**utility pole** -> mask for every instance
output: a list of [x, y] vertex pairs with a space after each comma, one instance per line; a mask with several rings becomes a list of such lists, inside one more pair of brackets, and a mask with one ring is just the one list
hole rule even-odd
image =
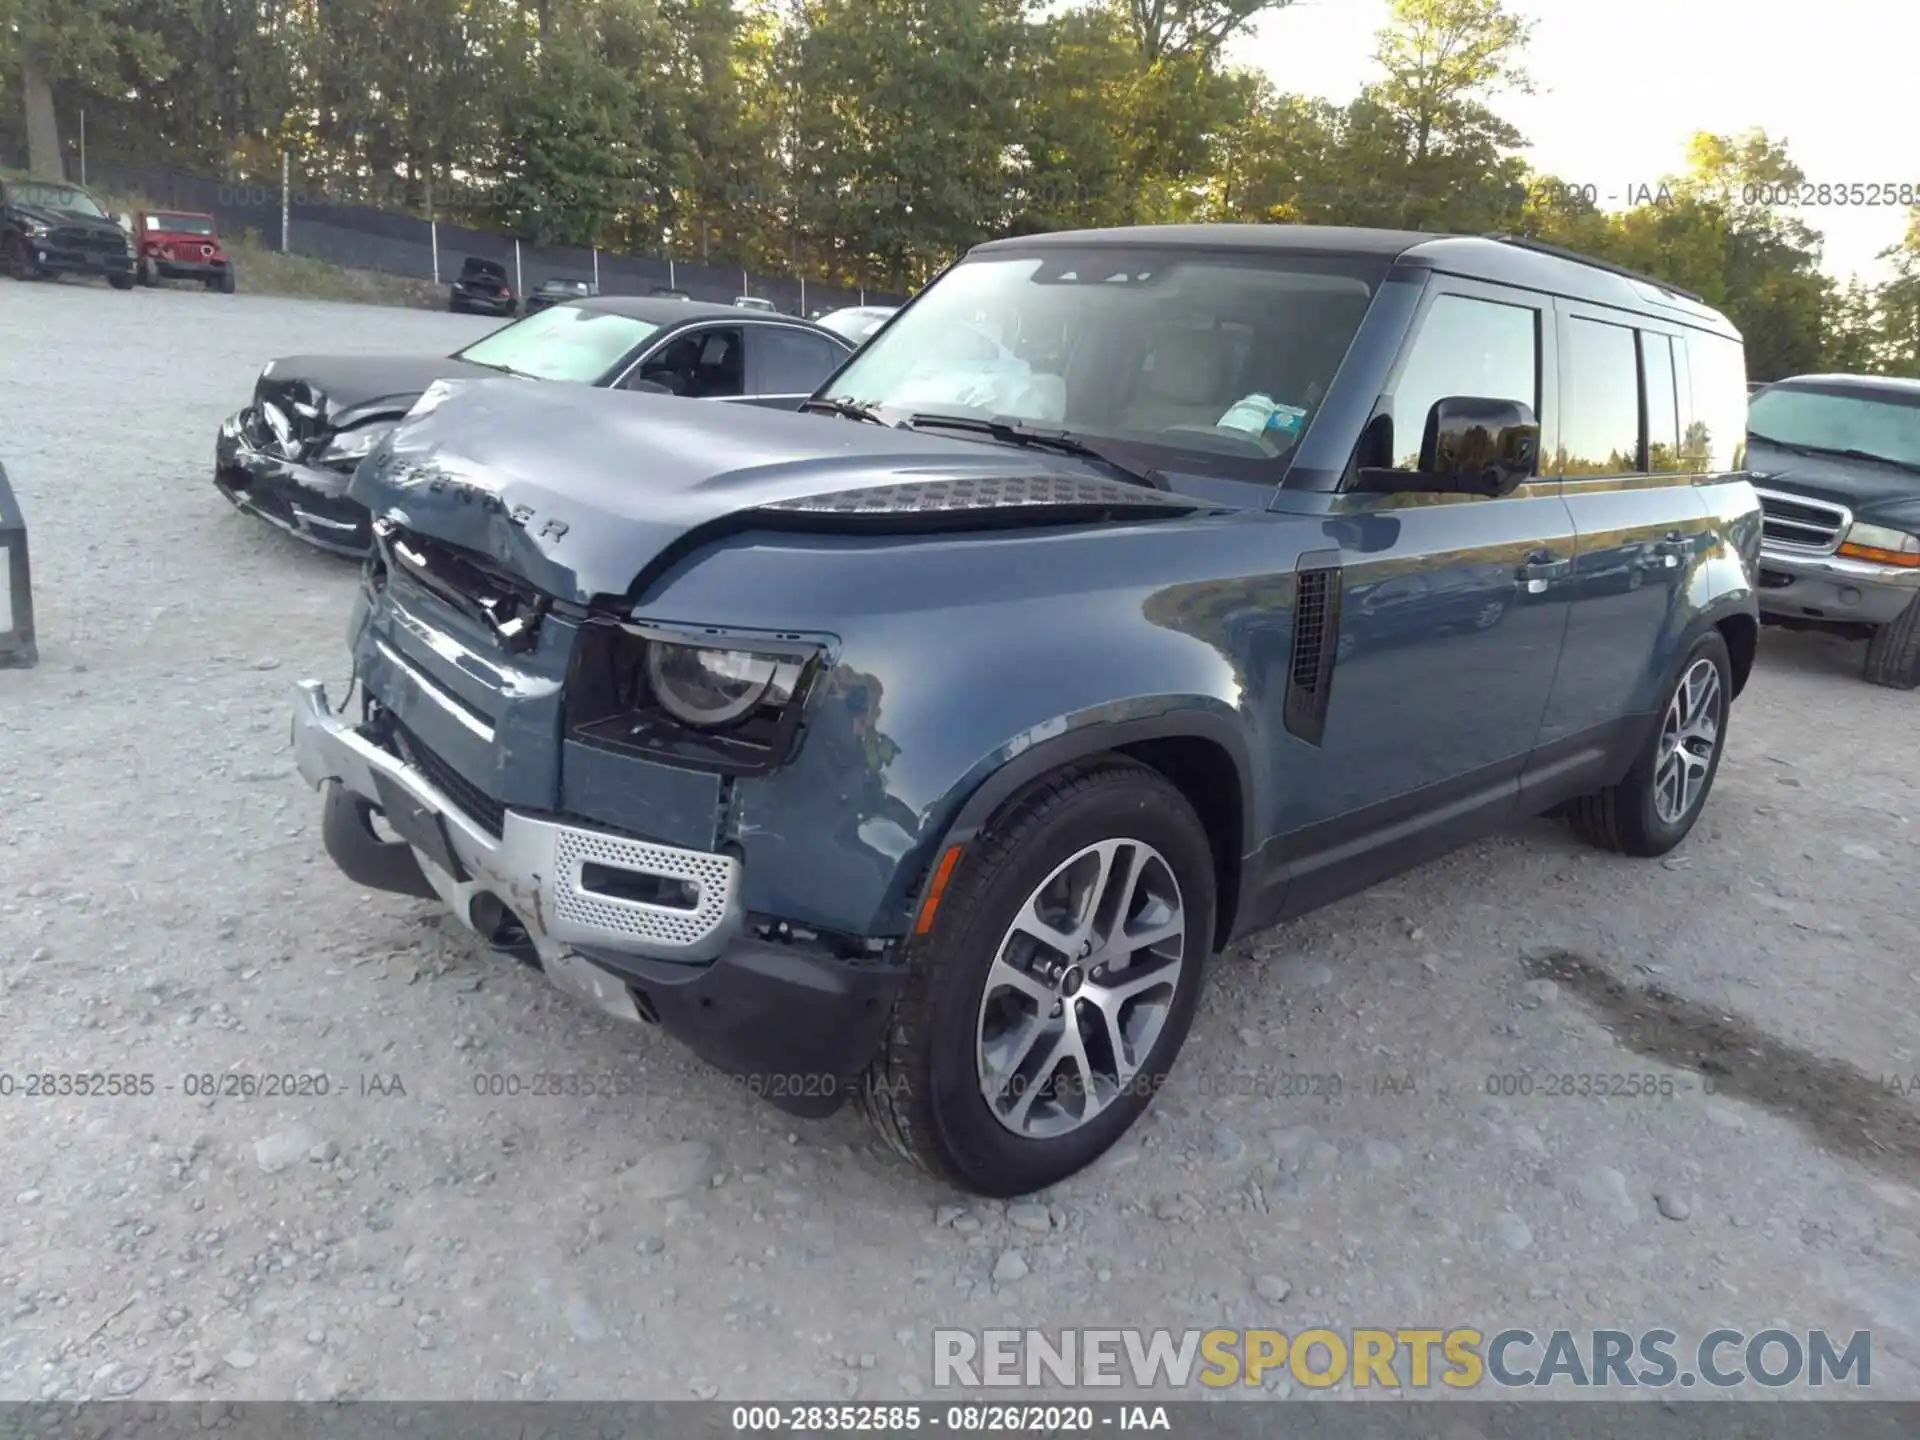
[[286, 254], [289, 249], [290, 215], [290, 153], [283, 143], [281, 170], [281, 219], [280, 250]]

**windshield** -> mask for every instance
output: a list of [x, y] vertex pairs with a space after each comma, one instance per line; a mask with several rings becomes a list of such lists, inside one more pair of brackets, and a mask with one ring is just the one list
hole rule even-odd
[[9, 193], [14, 202], [27, 207], [72, 212], [91, 217], [105, 218], [106, 212], [85, 192], [75, 187], [51, 184], [15, 183], [9, 187]]
[[989, 417], [1068, 431], [1115, 453], [1137, 449], [1128, 462], [1139, 467], [1186, 469], [1272, 484], [1279, 478], [1275, 463], [1297, 444], [1329, 387], [1385, 270], [1381, 262], [1283, 253], [1210, 253], [1188, 249], [1118, 249], [1051, 245], [1025, 253], [994, 252], [954, 267], [849, 362], [831, 388], [896, 423], [914, 414]]
[[215, 227], [211, 219], [202, 216], [175, 214], [151, 214], [146, 217], [146, 229], [168, 233], [201, 236], [211, 236], [215, 234]]
[[506, 326], [456, 354], [457, 358], [537, 379], [589, 383], [598, 381], [659, 328], [656, 324], [622, 314], [567, 305], [548, 308]]
[[1909, 396], [1832, 387], [1774, 386], [1754, 398], [1749, 407], [1748, 426], [1750, 436], [1760, 441], [1827, 450], [1864, 452], [1903, 465], [1920, 465], [1920, 394]]

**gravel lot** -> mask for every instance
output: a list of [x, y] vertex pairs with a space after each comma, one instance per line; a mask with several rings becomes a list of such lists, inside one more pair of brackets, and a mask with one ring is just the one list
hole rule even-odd
[[[1706, 818], [1677, 855], [1652, 865], [1586, 852], [1559, 826], [1538, 822], [1245, 945], [1221, 961], [1175, 1080], [1121, 1151], [1037, 1203], [967, 1204], [876, 1150], [858, 1118], [792, 1122], [653, 1034], [603, 1023], [526, 970], [476, 949], [427, 905], [358, 891], [332, 869], [287, 748], [288, 686], [311, 674], [341, 685], [352, 570], [230, 510], [209, 483], [213, 435], [267, 358], [305, 350], [449, 350], [489, 328], [487, 320], [296, 301], [0, 281], [0, 451], [32, 525], [41, 666], [0, 675], [0, 1072], [15, 1079], [0, 1117], [0, 1397], [867, 1398], [929, 1394], [934, 1325], [1619, 1326], [1872, 1329], [1875, 1394], [1920, 1398], [1920, 1051], [1918, 698], [1861, 684], [1857, 646], [1769, 633]], [[578, 1098], [482, 1097], [476, 1076], [614, 1072], [639, 1093]], [[326, 1096], [204, 1099], [192, 1077], [230, 1072], [325, 1075]], [[148, 1096], [26, 1097], [30, 1072], [150, 1074]], [[1667, 1098], [1549, 1097], [1548, 1075], [1670, 1076]], [[1532, 1077], [1533, 1094], [1489, 1095], [1498, 1075]]]

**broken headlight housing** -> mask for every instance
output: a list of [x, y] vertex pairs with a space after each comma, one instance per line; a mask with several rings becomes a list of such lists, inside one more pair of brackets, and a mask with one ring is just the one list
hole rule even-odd
[[583, 627], [567, 683], [568, 730], [572, 738], [603, 748], [640, 753], [697, 767], [738, 774], [768, 769], [782, 762], [792, 747], [807, 688], [818, 668], [823, 648], [817, 643], [785, 638], [700, 637], [602, 620]]
[[311, 463], [328, 468], [351, 470], [393, 430], [397, 422], [389, 420], [373, 422], [333, 435], [311, 455]]

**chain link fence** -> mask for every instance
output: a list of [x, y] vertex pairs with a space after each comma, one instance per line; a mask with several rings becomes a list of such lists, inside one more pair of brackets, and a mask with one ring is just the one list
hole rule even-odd
[[786, 313], [808, 316], [858, 304], [897, 305], [905, 300], [899, 293], [819, 284], [800, 276], [770, 276], [741, 269], [601, 250], [537, 247], [498, 232], [418, 217], [401, 210], [341, 201], [325, 189], [290, 177], [287, 185], [257, 181], [225, 180], [171, 168], [128, 164], [97, 157], [86, 167], [86, 184], [118, 195], [138, 195], [153, 206], [211, 214], [227, 237], [251, 236], [266, 247], [334, 264], [438, 283], [449, 283], [469, 255], [500, 262], [521, 295], [550, 277], [593, 281], [603, 294], [645, 295], [659, 289], [680, 290], [696, 300], [729, 303], [741, 295], [764, 299]]

